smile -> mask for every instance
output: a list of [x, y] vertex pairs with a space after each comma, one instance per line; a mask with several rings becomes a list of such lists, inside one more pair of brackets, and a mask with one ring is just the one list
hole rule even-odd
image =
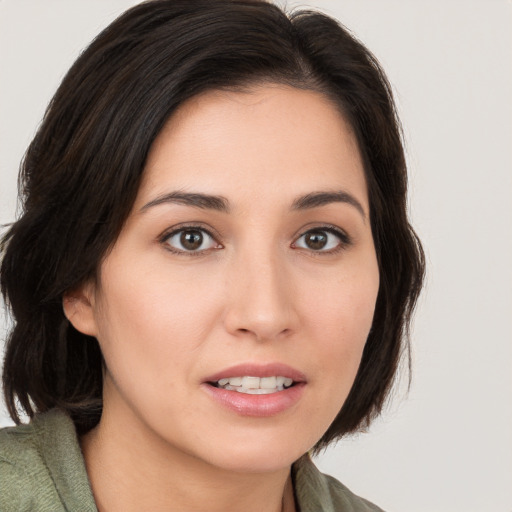
[[202, 388], [212, 400], [223, 408], [231, 411], [240, 416], [259, 417], [263, 418], [277, 415], [295, 407], [299, 403], [307, 385], [307, 379], [304, 373], [285, 364], [277, 363], [258, 364], [248, 363], [230, 367], [208, 377], [202, 381]]
[[231, 391], [235, 391], [241, 393], [257, 395], [261, 395], [275, 393], [290, 388], [294, 382], [292, 378], [281, 376], [270, 376], [266, 377], [248, 376], [242, 376], [238, 377], [232, 377], [219, 379], [211, 384], [216, 387]]

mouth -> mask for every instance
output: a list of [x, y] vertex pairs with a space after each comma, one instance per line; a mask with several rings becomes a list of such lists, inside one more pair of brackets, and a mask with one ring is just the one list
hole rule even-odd
[[244, 394], [259, 395], [264, 395], [279, 392], [288, 389], [296, 384], [292, 378], [279, 375], [275, 376], [260, 377], [256, 376], [240, 376], [223, 378], [207, 383], [215, 387]]
[[273, 364], [243, 364], [231, 367], [211, 376], [203, 381], [203, 388], [215, 402], [241, 416], [262, 417], [274, 416], [294, 407], [300, 400], [307, 384], [306, 376], [301, 372], [281, 363]]

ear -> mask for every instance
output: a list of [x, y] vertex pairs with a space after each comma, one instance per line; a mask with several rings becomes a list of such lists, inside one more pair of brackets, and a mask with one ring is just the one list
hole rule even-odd
[[65, 315], [75, 329], [84, 334], [95, 337], [97, 336], [97, 325], [95, 315], [94, 284], [90, 283], [86, 283], [75, 289], [66, 292], [63, 297], [63, 310]]

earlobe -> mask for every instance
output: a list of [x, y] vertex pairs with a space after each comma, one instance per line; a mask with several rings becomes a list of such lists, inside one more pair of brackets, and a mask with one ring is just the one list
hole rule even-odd
[[84, 285], [79, 288], [66, 292], [63, 297], [62, 301], [64, 314], [75, 329], [84, 334], [97, 337], [97, 328], [94, 310], [94, 303], [92, 286]]

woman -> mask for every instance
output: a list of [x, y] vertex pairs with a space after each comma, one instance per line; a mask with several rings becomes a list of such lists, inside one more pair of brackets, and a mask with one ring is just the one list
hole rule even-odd
[[379, 414], [394, 378], [423, 274], [423, 254], [406, 216], [406, 171], [400, 132], [389, 85], [373, 56], [335, 21], [318, 13], [300, 12], [288, 17], [274, 5], [257, 1], [159, 0], [140, 4], [124, 14], [97, 37], [64, 78], [27, 153], [22, 172], [24, 211], [3, 238], [1, 286], [16, 322], [7, 342], [3, 380], [9, 414], [19, 423], [18, 406], [32, 418], [31, 424], [4, 430], [0, 436], [1, 509], [32, 510], [380, 510], [316, 469], [307, 455], [364, 426]]

